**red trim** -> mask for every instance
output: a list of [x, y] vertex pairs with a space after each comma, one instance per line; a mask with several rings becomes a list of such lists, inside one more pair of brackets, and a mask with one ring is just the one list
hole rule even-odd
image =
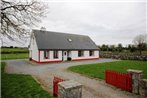
[[38, 60], [40, 63], [40, 50], [38, 50]]
[[32, 59], [33, 62], [40, 64], [49, 63], [53, 63], [62, 62], [62, 60], [50, 61], [40, 61], [42, 62], [38, 61]]
[[38, 63], [39, 62], [33, 59], [30, 61], [36, 62], [34, 63]]
[[84, 58], [82, 59], [72, 59], [72, 61], [76, 61], [89, 60], [95, 60], [100, 58]]
[[[52, 63], [64, 62], [61, 60], [49, 61], [43, 61], [39, 62], [41, 61], [37, 61], [33, 59], [30, 61], [32, 61], [39, 64]], [[74, 59], [71, 61], [76, 61], [89, 60], [95, 60], [100, 58], [84, 58], [82, 59]]]
[[59, 61], [49, 61], [37, 62], [40, 64], [51, 63], [55, 63], [62, 62], [62, 60], [57, 60]]

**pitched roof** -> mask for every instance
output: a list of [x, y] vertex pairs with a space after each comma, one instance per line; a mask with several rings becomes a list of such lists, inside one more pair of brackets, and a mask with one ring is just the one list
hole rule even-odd
[[94, 42], [90, 39], [90, 37], [84, 35], [80, 35], [72, 34], [63, 33], [48, 31], [37, 30], [33, 30], [34, 35], [36, 39], [36, 44], [37, 42], [38, 49], [54, 49], [69, 50], [84, 50], [88, 49], [86, 50], [92, 49], [90, 50], [95, 49], [93, 50], [97, 49], [98, 49], [98, 48]]

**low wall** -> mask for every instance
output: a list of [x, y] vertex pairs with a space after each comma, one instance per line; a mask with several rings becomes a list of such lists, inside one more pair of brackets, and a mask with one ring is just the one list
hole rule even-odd
[[116, 59], [129, 60], [138, 60], [147, 61], [147, 55], [141, 55], [143, 56], [135, 55], [121, 55], [117, 54], [119, 55], [107, 54], [100, 54], [100, 58], [109, 58]]
[[141, 98], [147, 98], [147, 79], [143, 79], [143, 71], [141, 70], [136, 70], [128, 69], [128, 71], [127, 69], [128, 73], [132, 75], [132, 93], [139, 94], [141, 95]]

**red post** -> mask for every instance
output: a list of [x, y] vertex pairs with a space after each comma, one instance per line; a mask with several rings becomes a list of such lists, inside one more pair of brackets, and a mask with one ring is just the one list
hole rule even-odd
[[53, 82], [53, 95], [54, 97], [58, 97], [58, 83], [64, 81], [63, 79], [56, 77], [54, 77]]
[[40, 50], [38, 50], [38, 62], [40, 62]]

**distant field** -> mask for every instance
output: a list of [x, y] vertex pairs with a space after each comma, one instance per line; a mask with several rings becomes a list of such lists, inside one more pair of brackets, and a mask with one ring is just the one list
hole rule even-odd
[[28, 49], [26, 48], [1, 48], [1, 53], [3, 54], [16, 53], [28, 53]]
[[120, 72], [127, 72], [127, 69], [134, 69], [143, 70], [144, 78], [146, 78], [147, 80], [147, 62], [143, 61], [133, 61], [125, 60], [123, 61], [110, 62], [104, 63], [90, 64], [84, 65], [74, 66], [67, 68], [70, 70], [74, 72], [75, 72], [85, 75], [96, 78], [103, 79], [105, 78], [105, 70], [108, 69]]
[[4, 68], [5, 64], [3, 61], [1, 64], [1, 98], [52, 98], [49, 94], [49, 93], [42, 89], [40, 85], [40, 84], [37, 83], [32, 77], [33, 76], [27, 75], [12, 74], [8, 74], [4, 72]]
[[28, 58], [29, 54], [27, 53], [17, 53], [15, 54], [1, 54], [1, 60], [5, 60], [14, 59], [23, 59]]
[[16, 59], [21, 59], [28, 58], [29, 54], [28, 53], [28, 49], [26, 48], [1, 48], [1, 59], [3, 60]]

